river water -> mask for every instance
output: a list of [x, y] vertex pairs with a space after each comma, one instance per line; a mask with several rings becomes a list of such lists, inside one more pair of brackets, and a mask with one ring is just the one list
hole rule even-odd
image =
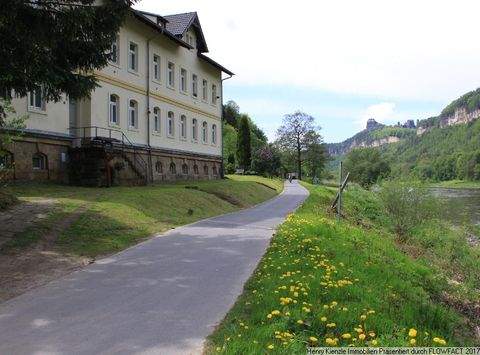
[[458, 225], [471, 224], [480, 226], [480, 189], [470, 189], [432, 188], [431, 192], [443, 202], [442, 212], [444, 217], [449, 220], [454, 224]]

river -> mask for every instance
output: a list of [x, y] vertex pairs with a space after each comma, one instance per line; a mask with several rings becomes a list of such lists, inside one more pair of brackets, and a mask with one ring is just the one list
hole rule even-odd
[[480, 226], [480, 189], [436, 188], [432, 188], [431, 190], [435, 196], [444, 202], [444, 208], [442, 208], [444, 217], [451, 221], [454, 224], [458, 225], [471, 224]]

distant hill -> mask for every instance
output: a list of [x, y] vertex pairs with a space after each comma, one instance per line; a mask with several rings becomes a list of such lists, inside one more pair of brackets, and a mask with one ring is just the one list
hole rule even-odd
[[415, 135], [415, 124], [410, 120], [402, 125], [399, 124], [395, 126], [387, 126], [377, 122], [375, 119], [369, 119], [365, 129], [344, 141], [339, 143], [333, 143], [327, 144], [328, 153], [332, 156], [338, 156], [343, 155], [355, 148], [362, 147], [378, 147], [383, 145], [397, 142], [407, 137]]

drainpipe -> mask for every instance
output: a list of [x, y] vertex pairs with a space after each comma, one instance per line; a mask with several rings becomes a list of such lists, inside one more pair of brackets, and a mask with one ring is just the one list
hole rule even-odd
[[150, 113], [151, 115], [150, 106], [150, 64], [151, 66], [150, 59], [150, 43], [153, 37], [148, 39], [147, 40], [147, 76], [146, 74], [147, 80], [146, 88], [147, 90], [146, 100], [147, 110], [147, 135], [148, 157], [148, 175], [147, 180], [153, 181], [152, 157], [151, 155], [150, 128]]
[[223, 179], [225, 175], [224, 166], [224, 141], [223, 128], [224, 124], [223, 105], [223, 82], [233, 77], [233, 75], [229, 75], [228, 77], [221, 79], [220, 93], [221, 95], [221, 124], [220, 128], [221, 140], [221, 178]]

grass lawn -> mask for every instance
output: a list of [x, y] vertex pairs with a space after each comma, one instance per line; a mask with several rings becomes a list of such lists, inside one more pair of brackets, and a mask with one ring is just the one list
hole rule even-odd
[[444, 181], [430, 184], [433, 187], [456, 188], [463, 188], [467, 189], [474, 188], [480, 188], [480, 181], [473, 181], [455, 180], [452, 180], [448, 181]]
[[188, 182], [138, 187], [86, 188], [47, 184], [22, 184], [9, 186], [7, 191], [22, 200], [32, 200], [40, 198], [52, 198], [58, 201], [56, 206], [43, 221], [27, 229], [4, 247], [4, 251], [14, 251], [37, 243], [57, 225], [67, 218], [71, 218], [72, 222], [61, 231], [55, 241], [57, 247], [64, 252], [82, 256], [93, 257], [119, 251], [157, 233], [201, 219], [249, 207], [271, 198], [282, 190], [282, 181], [252, 176], [239, 177], [233, 176], [227, 180]]
[[[430, 236], [421, 250], [414, 240], [408, 245], [400, 245], [386, 227], [386, 220], [373, 194], [353, 186], [344, 198], [347, 218], [339, 222], [328, 209], [336, 191], [327, 187], [306, 185], [311, 193], [304, 205], [279, 228], [270, 246], [237, 302], [217, 329], [209, 338], [206, 353], [245, 354], [273, 353], [278, 354], [304, 354], [307, 346], [434, 346], [479, 345], [480, 341], [474, 334], [479, 322], [478, 315], [460, 307], [479, 301], [478, 297], [479, 281], [478, 249], [465, 256], [455, 255], [460, 252], [469, 253], [462, 249], [455, 249], [450, 236], [441, 256], [437, 236]], [[456, 267], [459, 274], [465, 272], [464, 281], [449, 282], [451, 270]], [[463, 290], [478, 290], [476, 295]]]

